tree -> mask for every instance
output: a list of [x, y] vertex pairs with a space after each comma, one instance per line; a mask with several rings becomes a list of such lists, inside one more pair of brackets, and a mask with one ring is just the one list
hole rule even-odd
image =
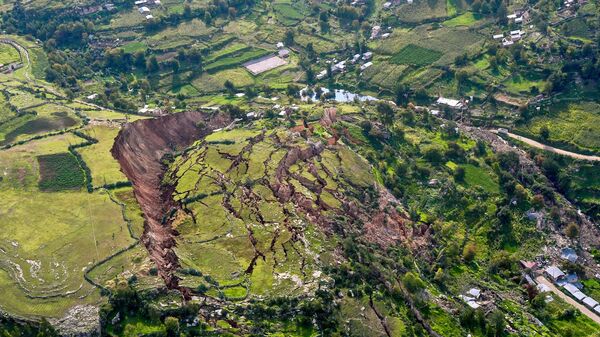
[[291, 30], [287, 30], [285, 34], [284, 42], [286, 45], [287, 46], [291, 46], [294, 42], [294, 35], [295, 35], [293, 31]]
[[491, 314], [490, 319], [490, 327], [492, 335], [493, 336], [497, 337], [502, 335], [504, 331], [505, 327], [504, 314], [503, 315], [501, 311], [496, 310]]
[[158, 72], [160, 68], [156, 56], [153, 56], [148, 60], [146, 68], [149, 73], [154, 73]]
[[164, 325], [165, 323], [166, 332], [168, 337], [176, 337], [180, 336], [180, 328], [179, 321], [177, 318], [169, 316], [165, 318]]
[[569, 223], [565, 229], [565, 233], [569, 238], [574, 239], [579, 236], [579, 227], [576, 223], [572, 222], [570, 223]]
[[458, 182], [464, 182], [465, 174], [465, 170], [464, 168], [459, 166], [459, 167], [456, 168], [453, 173], [454, 179]]
[[466, 245], [465, 246], [463, 250], [463, 260], [466, 262], [472, 262], [474, 259], [476, 255], [476, 248], [475, 244], [471, 243], [470, 243]]
[[229, 80], [227, 80], [224, 82], [224, 86], [225, 88], [228, 92], [231, 95], [235, 94], [236, 90], [236, 88], [234, 84]]
[[550, 135], [550, 131], [547, 125], [543, 125], [540, 129], [539, 131], [540, 137], [544, 140], [548, 140]]
[[381, 101], [377, 103], [377, 108], [376, 106], [377, 111], [380, 115], [381, 121], [385, 124], [392, 124], [395, 112], [391, 105], [385, 102]]
[[407, 289], [412, 293], [415, 294], [419, 292], [423, 289], [425, 288], [425, 284], [418, 275], [415, 274], [411, 272], [407, 272], [402, 278], [402, 282]]

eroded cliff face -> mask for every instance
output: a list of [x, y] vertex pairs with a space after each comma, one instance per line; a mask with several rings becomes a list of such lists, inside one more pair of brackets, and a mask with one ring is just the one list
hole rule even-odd
[[163, 160], [166, 155], [182, 149], [190, 145], [195, 141], [208, 135], [215, 129], [221, 128], [231, 122], [229, 116], [220, 113], [208, 114], [201, 112], [186, 112], [161, 117], [155, 119], [141, 120], [125, 125], [118, 135], [111, 151], [113, 156], [120, 163], [122, 171], [132, 183], [135, 196], [144, 214], [145, 220], [144, 232], [141, 239], [148, 251], [151, 258], [156, 264], [159, 274], [164, 280], [168, 288], [181, 290], [183, 294], [187, 296], [187, 291], [179, 286], [179, 279], [174, 273], [180, 265], [174, 249], [176, 244], [175, 237], [177, 233], [171, 226], [170, 212], [177, 206], [172, 197], [175, 186], [162, 183], [164, 174], [167, 168]]

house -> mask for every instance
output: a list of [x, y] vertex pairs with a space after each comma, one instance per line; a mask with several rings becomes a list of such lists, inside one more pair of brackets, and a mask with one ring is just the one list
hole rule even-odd
[[462, 102], [458, 100], [445, 98], [440, 96], [436, 102], [439, 105], [444, 105], [449, 107], [453, 109], [462, 109], [464, 106]]
[[375, 39], [380, 36], [379, 35], [381, 32], [381, 26], [377, 26], [379, 25], [372, 27], [370, 39]]
[[599, 304], [597, 301], [590, 297], [587, 297], [582, 300], [582, 303], [588, 307], [588, 308], [593, 309]]
[[290, 53], [291, 52], [287, 49], [280, 49], [278, 52], [278, 56], [282, 58], [286, 58], [289, 57]]
[[381, 35], [381, 38], [384, 39], [388, 38], [391, 34], [389, 33], [385, 33]]
[[583, 300], [588, 297], [583, 293], [579, 291], [571, 295], [579, 301], [583, 301]]
[[362, 56], [362, 60], [366, 61], [371, 59], [373, 55], [373, 53], [371, 52], [365, 52]]
[[505, 48], [506, 47], [513, 45], [515, 43], [512, 40], [504, 38], [503, 40], [502, 38], [502, 44]]
[[370, 67], [370, 65], [371, 67], [373, 63], [372, 62], [368, 62], [364, 64], [360, 67], [361, 72], [362, 71]]
[[153, 15], [149, 14], [145, 16], [146, 20], [152, 20], [154, 18]]
[[147, 4], [148, 0], [137, 0], [139, 1], [135, 1], [134, 3], [136, 6], [140, 6], [146, 4]]
[[323, 78], [327, 75], [327, 70], [324, 70], [322, 71], [318, 74], [316, 76], [317, 79], [319, 80]]
[[471, 288], [468, 292], [469, 295], [476, 299], [480, 299], [479, 298], [481, 294], [481, 290], [476, 288]]
[[578, 256], [573, 248], [566, 247], [568, 248], [563, 248], [561, 251], [561, 255], [560, 257], [564, 260], [566, 260], [572, 263], [576, 262], [578, 258]]
[[576, 293], [581, 291], [577, 288], [577, 287], [572, 284], [568, 283], [566, 283], [563, 287], [565, 290], [571, 294], [575, 294]]
[[387, 2], [383, 4], [383, 8], [386, 9], [390, 9], [392, 5], [392, 3], [391, 2]]
[[497, 35], [493, 35], [493, 39], [497, 40], [498, 39], [502, 39], [504, 36], [504, 34], [495, 34]]
[[409, 4], [413, 4], [413, 0], [407, 0], [408, 5]]
[[94, 99], [98, 98], [99, 95], [97, 93], [93, 93], [95, 94], [92, 94], [86, 97], [89, 100], [96, 100]]
[[475, 300], [475, 298], [469, 296], [463, 295], [459, 295], [458, 297], [464, 301], [468, 306], [474, 309], [476, 309], [480, 307], [480, 306]]
[[281, 49], [284, 48], [284, 43], [282, 42], [278, 42], [276, 45], [277, 49]]
[[146, 14], [150, 13], [150, 9], [148, 7], [144, 6], [142, 8], [141, 6], [138, 10], [140, 14]]
[[521, 265], [524, 269], [528, 269], [532, 270], [536, 268], [537, 268], [537, 263], [532, 261], [519, 260]]
[[360, 54], [355, 54], [352, 59], [351, 62], [353, 64], [354, 64], [360, 60], [361, 56]]
[[536, 287], [539, 292], [542, 293], [546, 292], [550, 292], [551, 290], [547, 285], [539, 283]]
[[516, 19], [517, 18], [517, 14], [516, 13], [512, 13], [514, 14], [507, 15], [507, 19], [512, 20], [512, 19]]
[[597, 305], [594, 309], [595, 312], [599, 315], [600, 315], [600, 304], [598, 307]]
[[346, 61], [341, 61], [333, 66], [332, 71], [335, 72], [343, 72], [345, 69], [345, 65]]
[[565, 276], [564, 272], [557, 267], [555, 266], [548, 266], [544, 271], [552, 280], [556, 282], [557, 281], [563, 279]]

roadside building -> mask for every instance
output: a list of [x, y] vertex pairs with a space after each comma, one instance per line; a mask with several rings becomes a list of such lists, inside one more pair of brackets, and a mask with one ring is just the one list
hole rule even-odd
[[373, 63], [372, 62], [368, 62], [364, 64], [360, 67], [361, 72], [362, 71], [370, 67], [370, 65], [371, 67]]
[[587, 297], [582, 300], [582, 303], [590, 309], [594, 309], [599, 304], [597, 301], [590, 297]]
[[544, 271], [545, 274], [549, 277], [555, 282], [561, 280], [566, 276], [562, 270], [555, 266], [548, 266]]
[[373, 54], [372, 52], [366, 52], [362, 55], [362, 59], [365, 61], [370, 60], [372, 58]]

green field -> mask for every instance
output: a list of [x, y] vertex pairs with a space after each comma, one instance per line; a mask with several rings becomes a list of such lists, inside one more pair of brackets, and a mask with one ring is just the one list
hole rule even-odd
[[447, 27], [468, 26], [470, 26], [476, 23], [481, 19], [480, 15], [472, 13], [473, 12], [465, 12], [465, 13], [443, 22], [443, 25]]
[[55, 191], [73, 189], [78, 189], [82, 187], [84, 182], [84, 174], [75, 156], [70, 153], [60, 153], [56, 154], [37, 156], [38, 163], [40, 167], [40, 175], [39, 188], [43, 191]]
[[12, 63], [21, 61], [20, 60], [20, 55], [17, 49], [16, 50], [13, 46], [6, 44], [0, 44], [0, 64], [6, 65]]
[[528, 124], [518, 129], [537, 137], [539, 137], [541, 127], [546, 126], [550, 131], [549, 136], [549, 140], [557, 144], [564, 144], [576, 149], [579, 148], [591, 151], [600, 152], [600, 133], [598, 129], [600, 125], [600, 105], [590, 102], [582, 102], [584, 103], [561, 104], [551, 108], [541, 116], [533, 118]]
[[397, 64], [406, 64], [418, 66], [423, 66], [431, 64], [440, 59], [442, 53], [438, 51], [433, 50], [417, 46], [418, 45], [409, 44], [402, 49], [391, 58], [390, 61]]

